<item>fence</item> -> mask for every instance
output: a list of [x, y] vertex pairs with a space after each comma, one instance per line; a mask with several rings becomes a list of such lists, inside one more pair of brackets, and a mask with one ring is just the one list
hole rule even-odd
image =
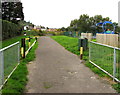
[[37, 41], [37, 37], [33, 39], [35, 39], [35, 40], [32, 44], [31, 46], [30, 41], [29, 39], [29, 44], [28, 42], [29, 46], [28, 48], [25, 52], [25, 56], [29, 53], [30, 49], [34, 46]]
[[105, 73], [109, 75], [111, 77], [118, 82], [120, 82], [120, 74], [119, 76], [120, 72], [120, 66], [119, 68], [120, 63], [118, 62], [120, 62], [120, 58], [118, 58], [118, 56], [120, 53], [120, 48], [112, 47], [113, 46], [104, 45], [100, 43], [92, 42], [90, 42], [89, 49], [89, 62], [91, 63], [101, 70]]
[[1, 89], [11, 75], [15, 70], [19, 64], [20, 58], [20, 49], [19, 42], [17, 42], [13, 44], [8, 46], [9, 47], [6, 47], [2, 49], [0, 49], [0, 89]]
[[118, 47], [118, 34], [97, 34], [96, 37], [97, 42], [103, 44], [110, 45], [111, 46]]
[[75, 32], [64, 32], [63, 35], [68, 36], [75, 37], [79, 37], [80, 36], [80, 32], [73, 31]]
[[91, 41], [92, 39], [92, 33], [81, 33], [81, 36], [88, 39], [88, 41]]
[[33, 38], [28, 37], [30, 38], [25, 38], [21, 39], [21, 57], [24, 58], [25, 58], [31, 49], [37, 41], [37, 37], [31, 37]]

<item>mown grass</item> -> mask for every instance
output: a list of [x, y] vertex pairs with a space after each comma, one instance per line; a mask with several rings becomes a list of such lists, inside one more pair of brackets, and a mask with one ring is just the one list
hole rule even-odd
[[26, 38], [28, 36], [24, 37], [26, 36], [19, 36], [17, 37], [16, 37], [2, 41], [2, 48], [3, 48], [12, 44], [18, 41], [20, 41], [20, 43], [22, 38]]
[[[12, 44], [19, 41], [21, 46], [21, 39], [24, 38], [28, 38], [30, 36], [18, 36], [16, 37], [2, 41], [2, 48], [3, 48]], [[26, 40], [26, 47], [28, 47], [28, 42], [27, 44], [28, 40]], [[31, 43], [33, 43], [35, 39], [31, 39]]]
[[8, 95], [12, 93], [15, 94], [17, 94], [18, 95], [23, 93], [28, 79], [27, 78], [28, 71], [26, 65], [27, 63], [33, 60], [34, 60], [35, 56], [35, 51], [38, 46], [38, 43], [36, 43], [35, 46], [34, 46], [26, 57], [25, 59], [21, 60], [20, 64], [13, 74], [12, 75], [8, 80], [8, 81], [4, 86], [3, 90], [2, 91], [3, 95], [6, 94], [4, 95], [8, 94]]
[[[74, 38], [66, 36], [52, 36], [51, 38], [58, 42], [60, 44], [64, 47], [66, 47], [64, 48], [71, 52], [79, 56], [80, 54], [78, 50], [78, 38]], [[89, 62], [89, 50], [85, 50], [87, 51], [84, 51], [83, 56], [83, 60], [87, 61], [85, 63], [85, 65], [91, 69], [94, 73], [99, 75], [101, 77], [106, 77], [112, 80], [108, 75], [104, 73], [96, 67], [90, 63]], [[120, 92], [120, 85], [118, 84], [112, 84], [113, 87], [119, 92]]]
[[78, 38], [69, 37], [65, 36], [52, 36], [52, 38], [64, 47], [66, 47], [64, 48], [71, 52], [77, 55], [80, 55], [80, 52], [78, 50]]
[[[38, 42], [36, 42], [36, 43], [30, 51], [26, 57], [26, 58], [21, 60], [20, 63], [20, 64], [9, 79], [8, 80], [6, 84], [4, 86], [2, 90], [2, 94], [5, 95], [15, 94], [16, 95], [21, 95], [24, 91], [27, 81], [28, 80], [27, 77], [28, 72], [26, 64], [31, 61], [34, 60], [35, 56], [35, 51], [38, 46]], [[9, 39], [11, 40], [8, 40], [4, 41], [9, 43], [4, 43], [4, 46], [6, 46], [17, 41], [18, 41], [22, 40], [20, 39], [25, 37], [21, 36], [20, 37]]]
[[[19, 47], [17, 45], [4, 51], [4, 76], [5, 80], [7, 77], [13, 69], [17, 64], [18, 63], [16, 63], [18, 59], [17, 58], [15, 55], [17, 55], [18, 51], [17, 48]], [[16, 37], [13, 38], [9, 39], [8, 39], [2, 42], [3, 46], [4, 47], [8, 46], [18, 41], [20, 42], [20, 47], [21, 45], [21, 39], [24, 38], [28, 38], [28, 36], [20, 36]], [[26, 51], [29, 47], [28, 42], [30, 41], [26, 40]], [[31, 46], [32, 44], [35, 40], [35, 38], [31, 38], [30, 43], [31, 41]]]

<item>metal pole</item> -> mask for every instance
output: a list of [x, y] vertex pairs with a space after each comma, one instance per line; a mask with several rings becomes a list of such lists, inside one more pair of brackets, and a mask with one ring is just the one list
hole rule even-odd
[[[0, 86], [1, 88], [2, 82], [2, 66], [3, 68], [2, 63], [3, 63], [2, 56], [2, 51], [0, 51]], [[2, 89], [0, 89], [0, 90], [1, 90]]]
[[89, 42], [89, 60], [91, 60], [91, 42]]
[[113, 81], [114, 81], [115, 76], [116, 78], [116, 49], [114, 47], [114, 52], [113, 56], [114, 56], [113, 69], [113, 78], [114, 76]]
[[3, 86], [4, 80], [4, 57], [3, 52], [5, 51], [0, 51], [0, 61], [1, 59], [0, 66], [1, 64], [0, 68], [1, 66], [0, 71], [1, 80], [0, 81], [1, 81], [0, 88], [1, 89], [2, 84]]
[[20, 62], [20, 43], [18, 43], [18, 65]]
[[2, 83], [4, 83], [4, 50], [2, 53]]

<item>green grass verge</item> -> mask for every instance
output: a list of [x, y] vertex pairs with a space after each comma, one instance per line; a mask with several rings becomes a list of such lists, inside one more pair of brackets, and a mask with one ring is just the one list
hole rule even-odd
[[36, 42], [36, 43], [33, 47], [28, 54], [25, 59], [21, 60], [20, 64], [13, 74], [12, 75], [8, 80], [6, 84], [4, 86], [2, 90], [3, 95], [5, 94], [6, 95], [10, 95], [11, 93], [14, 94], [21, 95], [25, 89], [26, 84], [28, 79], [27, 78], [28, 71], [27, 68], [26, 64], [31, 61], [34, 60], [35, 56], [35, 51], [38, 46], [38, 42]]
[[[7, 77], [13, 69], [17, 64], [16, 65], [17, 59], [17, 57], [15, 55], [17, 55], [17, 50], [16, 50], [18, 46], [17, 45], [4, 51], [4, 72], [5, 70], [4, 75], [5, 80]], [[5, 40], [2, 42], [3, 46], [4, 47], [9, 46], [9, 45], [14, 43], [18, 41], [20, 42], [20, 47], [21, 45], [21, 39], [24, 38], [28, 38], [28, 36], [17, 36], [19, 37], [15, 37], [10, 39]], [[26, 40], [26, 49], [27, 51], [29, 47], [28, 44], [29, 40]], [[31, 42], [31, 46], [35, 40], [35, 38], [34, 38], [30, 40]], [[14, 50], [14, 55], [11, 54], [12, 52], [10, 51]]]
[[[78, 50], [78, 38], [74, 38], [66, 36], [52, 36], [51, 38], [58, 42], [58, 43], [64, 47], [66, 47], [64, 48], [71, 52], [77, 55], [81, 55], [80, 54]], [[96, 67], [90, 63], [89, 62], [88, 58], [89, 60], [89, 50], [85, 51], [84, 50], [83, 56], [84, 54], [83, 59], [83, 60], [87, 61], [85, 63], [85, 65], [91, 69], [94, 73], [99, 75], [101, 77], [106, 77], [112, 80], [108, 75], [104, 73]], [[113, 87], [119, 92], [120, 92], [120, 85], [118, 84], [112, 84]]]
[[[16, 36], [18, 37], [13, 37], [13, 38], [2, 41], [2, 48], [3, 48], [12, 44], [18, 41], [20, 42], [20, 46], [21, 44], [21, 39], [24, 38], [28, 38], [30, 36]], [[31, 43], [33, 43], [35, 39], [31, 39]], [[28, 44], [26, 44], [27, 46], [28, 48]], [[25, 41], [28, 42], [28, 40]], [[33, 37], [32, 35], [31, 37]]]
[[2, 41], [2, 48], [3, 48], [10, 45], [11, 44], [16, 43], [14, 42], [20, 41], [20, 43], [22, 38], [27, 38], [24, 36], [19, 36], [17, 37], [16, 37]]

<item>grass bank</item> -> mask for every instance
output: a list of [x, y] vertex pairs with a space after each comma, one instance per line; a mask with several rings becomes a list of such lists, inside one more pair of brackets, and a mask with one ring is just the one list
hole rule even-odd
[[[36, 43], [30, 51], [26, 57], [26, 58], [21, 60], [20, 63], [20, 64], [9, 79], [8, 80], [6, 84], [4, 86], [2, 90], [2, 94], [8, 95], [12, 94], [21, 95], [25, 89], [26, 84], [28, 80], [27, 77], [28, 72], [26, 64], [33, 60], [34, 60], [35, 56], [35, 51], [38, 46], [38, 42], [36, 42]], [[7, 40], [5, 40], [3, 44], [4, 47], [9, 45], [17, 41], [21, 41], [21, 38], [24, 38], [24, 36], [19, 36], [21, 37], [17, 37]]]
[[[64, 47], [66, 47], [64, 48], [71, 52], [79, 56], [80, 54], [78, 50], [78, 38], [76, 38], [65, 36], [52, 36], [51, 38], [58, 42], [58, 43]], [[112, 81], [112, 80], [108, 75], [104, 73], [96, 67], [90, 63], [89, 62], [89, 50], [85, 50], [87, 51], [84, 51], [83, 56], [83, 60], [85, 60], [85, 65], [90, 68], [93, 72], [101, 77], [107, 78], [108, 79]], [[116, 84], [111, 84], [119, 93], [120, 91], [120, 85]]]

